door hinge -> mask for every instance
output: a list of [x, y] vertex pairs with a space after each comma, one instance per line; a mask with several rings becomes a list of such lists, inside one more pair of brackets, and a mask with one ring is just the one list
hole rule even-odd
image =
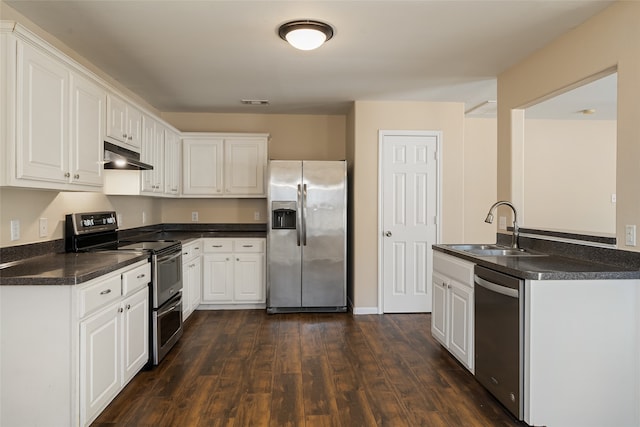
[[438, 158], [438, 151], [434, 151], [434, 160], [436, 160], [437, 162]]
[[434, 225], [438, 225], [438, 216], [435, 216], [434, 215], [433, 220]]

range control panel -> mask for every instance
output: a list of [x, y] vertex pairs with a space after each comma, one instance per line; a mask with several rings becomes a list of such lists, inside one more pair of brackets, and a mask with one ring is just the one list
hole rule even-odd
[[72, 225], [74, 234], [77, 235], [105, 231], [118, 230], [116, 211], [109, 211], [107, 212], [79, 213], [66, 215], [67, 227], [70, 223]]

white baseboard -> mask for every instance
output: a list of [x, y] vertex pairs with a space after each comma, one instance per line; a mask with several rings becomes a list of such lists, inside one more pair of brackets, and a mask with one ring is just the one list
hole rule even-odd
[[363, 315], [378, 314], [378, 308], [376, 307], [352, 307], [352, 311], [354, 315]]

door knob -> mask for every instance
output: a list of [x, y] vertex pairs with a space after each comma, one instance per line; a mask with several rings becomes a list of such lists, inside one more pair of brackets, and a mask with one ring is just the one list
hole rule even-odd
[[389, 231], [388, 230], [385, 234], [386, 237], [391, 237], [392, 235], [393, 234]]

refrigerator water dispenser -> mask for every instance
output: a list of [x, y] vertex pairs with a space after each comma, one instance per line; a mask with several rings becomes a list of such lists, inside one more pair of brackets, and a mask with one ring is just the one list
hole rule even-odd
[[272, 204], [272, 229], [296, 229], [296, 202], [288, 202], [274, 201]]

